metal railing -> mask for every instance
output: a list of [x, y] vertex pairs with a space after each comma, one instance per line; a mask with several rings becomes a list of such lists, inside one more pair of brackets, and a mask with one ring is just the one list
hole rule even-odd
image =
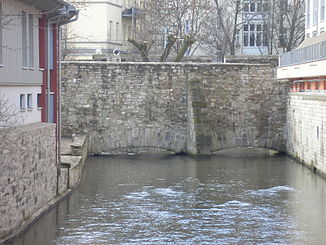
[[308, 62], [316, 61], [326, 59], [326, 41], [325, 41], [299, 49], [288, 52], [280, 55], [280, 67], [284, 67], [287, 66], [300, 64]]

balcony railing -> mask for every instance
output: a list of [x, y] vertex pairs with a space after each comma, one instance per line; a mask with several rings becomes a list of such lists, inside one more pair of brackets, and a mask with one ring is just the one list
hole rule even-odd
[[326, 59], [326, 41], [323, 41], [306, 47], [282, 54], [281, 53], [280, 60], [280, 67], [283, 67], [292, 65], [296, 65], [308, 62], [316, 61]]
[[140, 9], [139, 9], [132, 7], [130, 8], [126, 8], [122, 13], [122, 17], [129, 18], [135, 17], [140, 14], [141, 14], [141, 13]]

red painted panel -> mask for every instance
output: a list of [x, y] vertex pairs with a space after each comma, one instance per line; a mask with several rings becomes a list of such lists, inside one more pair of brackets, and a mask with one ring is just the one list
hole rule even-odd
[[[46, 63], [46, 18], [44, 14], [39, 20], [39, 68], [45, 69]], [[46, 83], [47, 79], [46, 75], [46, 71], [45, 70], [43, 71], [42, 82], [41, 90], [40, 103], [41, 108], [42, 106], [41, 116], [41, 120], [42, 122], [46, 122], [46, 107], [45, 109], [46, 103]]]

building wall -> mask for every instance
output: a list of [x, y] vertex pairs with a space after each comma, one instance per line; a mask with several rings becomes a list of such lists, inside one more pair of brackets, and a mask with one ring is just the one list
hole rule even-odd
[[[39, 67], [39, 47], [38, 20], [40, 11], [20, 1], [12, 0], [1, 0], [2, 16], [2, 44], [0, 47], [2, 50], [2, 61], [0, 65], [0, 91], [9, 101], [9, 103], [15, 105], [18, 111], [21, 112], [21, 116], [25, 119], [22, 123], [40, 122], [40, 111], [37, 107], [37, 94], [40, 93], [42, 81], [42, 72]], [[32, 94], [32, 108], [20, 109], [20, 95], [25, 94], [25, 104], [27, 107], [27, 95]], [[26, 35], [25, 44], [23, 44], [22, 11], [26, 12]], [[27, 57], [23, 62], [23, 55]]]
[[223, 149], [239, 146], [258, 146], [285, 151], [285, 140], [283, 136], [285, 128], [286, 106], [286, 99], [289, 88], [289, 83], [276, 82], [275, 68], [268, 65], [222, 64], [206, 63], [199, 64], [183, 63], [122, 63], [72, 62], [63, 64], [62, 107], [62, 119], [63, 135], [69, 136], [76, 133], [86, 134], [90, 136], [90, 151], [94, 153], [119, 153], [132, 151], [136, 148], [159, 148], [171, 150], [175, 152], [187, 152], [193, 154], [206, 154]]
[[[2, 29], [3, 35], [3, 43], [2, 47], [3, 53], [3, 61], [0, 68], [0, 85], [5, 84], [15, 85], [19, 84], [34, 85], [40, 85], [42, 82], [42, 73], [39, 69], [38, 28], [38, 17], [40, 16], [34, 13], [40, 13], [40, 11], [20, 1], [14, 0], [4, 0], [2, 1], [3, 21], [3, 25]], [[24, 11], [28, 14], [33, 13], [33, 21], [32, 25], [33, 29], [33, 51], [34, 61], [32, 65], [29, 61], [29, 57], [30, 45], [28, 36], [30, 33], [28, 28], [30, 27], [29, 22], [29, 16], [27, 16], [27, 46], [22, 44], [22, 11]], [[28, 64], [23, 64], [23, 50], [26, 50], [28, 55]]]
[[[41, 89], [40, 86], [0, 86], [0, 91], [2, 98], [0, 99], [6, 99], [6, 98], [10, 99], [10, 103], [15, 106], [20, 114], [19, 123], [26, 124], [36, 122], [41, 122], [41, 108], [38, 107], [37, 103], [38, 99], [37, 95], [41, 93]], [[20, 104], [21, 95], [24, 95], [24, 107], [21, 109]], [[31, 103], [30, 105], [27, 101], [29, 96], [32, 96]]]
[[306, 0], [306, 38], [309, 38], [317, 36], [326, 31], [326, 4], [325, 0]]
[[326, 156], [325, 154], [326, 150], [325, 146], [326, 132], [326, 100], [325, 96], [317, 93], [291, 93], [288, 102], [287, 119], [287, 153], [317, 171], [325, 175], [326, 173]]
[[79, 18], [77, 22], [70, 23], [67, 28], [67, 34], [69, 38], [67, 46], [72, 49], [69, 59], [91, 59], [96, 49], [101, 49], [103, 53], [112, 53], [112, 50], [116, 49], [126, 51], [131, 46], [127, 45], [126, 38], [132, 36], [132, 22], [131, 18], [123, 18], [122, 13], [125, 8], [130, 7], [135, 4], [130, 1], [114, 0], [116, 1], [85, 1], [85, 4], [81, 5], [80, 10]]
[[56, 196], [57, 180], [56, 151], [55, 128], [55, 124], [45, 124], [37, 123], [15, 128], [14, 132], [10, 132], [10, 137], [5, 137], [1, 131], [0, 168], [0, 240], [18, 228], [29, 222], [47, 208], [49, 203]]

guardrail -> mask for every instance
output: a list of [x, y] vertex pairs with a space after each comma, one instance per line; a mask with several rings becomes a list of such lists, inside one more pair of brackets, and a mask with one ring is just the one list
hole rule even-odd
[[280, 55], [280, 67], [284, 67], [287, 66], [300, 64], [308, 62], [316, 61], [326, 59], [326, 41], [322, 42], [289, 52]]

